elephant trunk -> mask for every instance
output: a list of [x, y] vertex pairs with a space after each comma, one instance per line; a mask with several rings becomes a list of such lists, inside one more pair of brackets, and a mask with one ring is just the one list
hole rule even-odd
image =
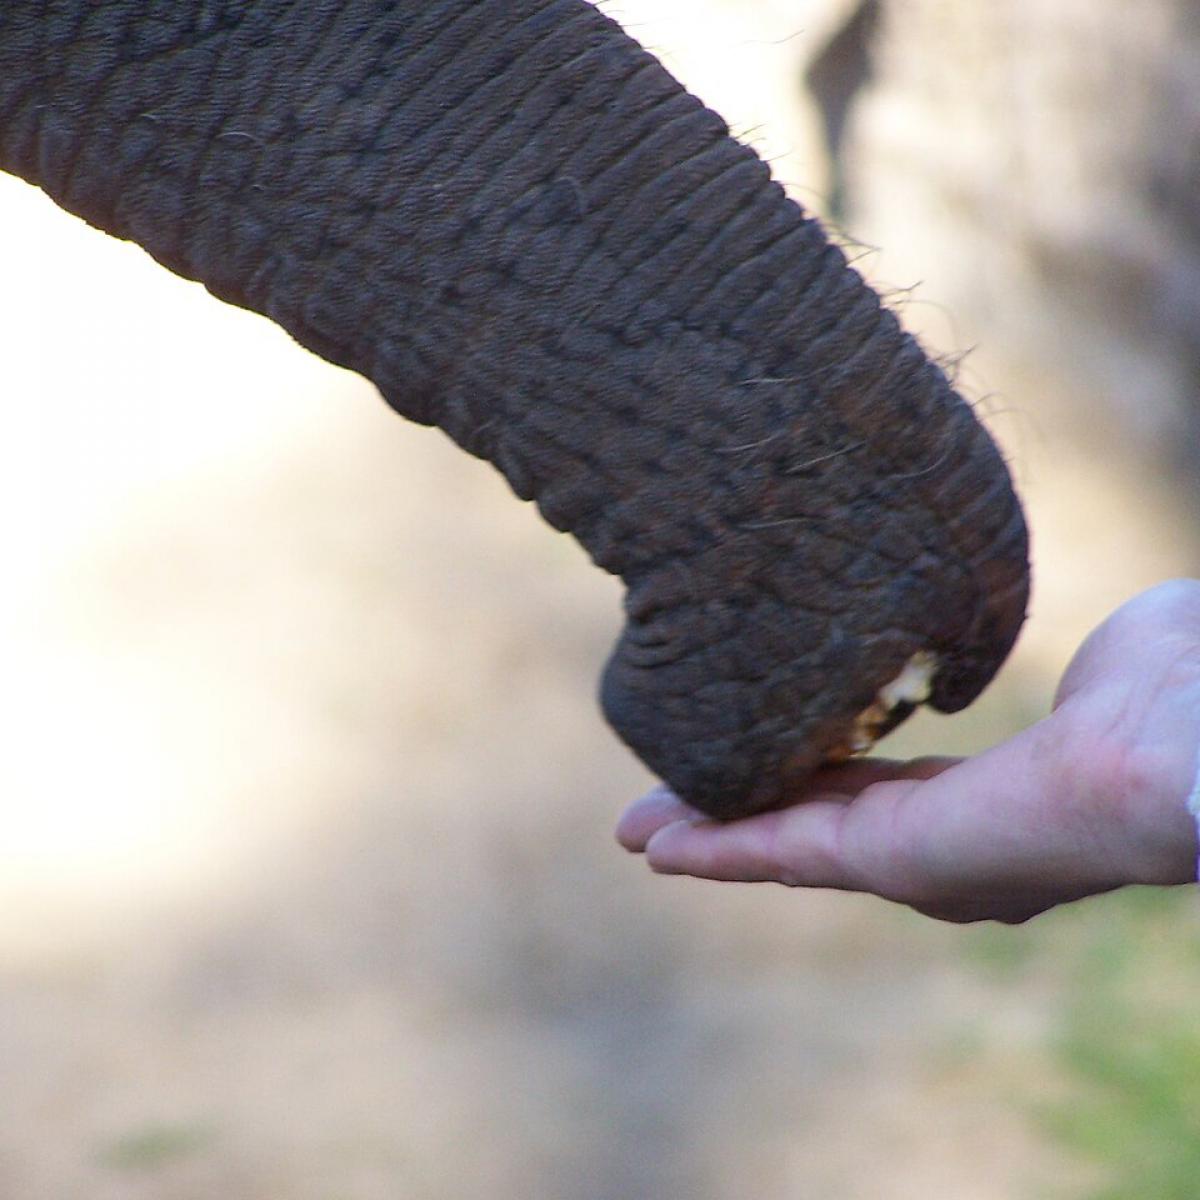
[[936, 662], [931, 702], [961, 708], [985, 685], [1011, 646], [1023, 617], [1027, 589], [1025, 528], [1002, 461], [972, 413], [820, 230], [771, 180], [768, 168], [648, 54], [585, 0], [106, 0], [9, 0], [0, 13], [0, 167], [25, 176], [68, 208], [234, 303], [265, 313], [316, 353], [371, 377], [394, 408], [492, 461], [556, 528], [572, 530], [599, 565], [626, 578], [628, 624], [604, 678], [607, 715], [648, 763], [696, 804], [725, 817], [772, 804], [843, 741], [849, 724], [918, 653]]

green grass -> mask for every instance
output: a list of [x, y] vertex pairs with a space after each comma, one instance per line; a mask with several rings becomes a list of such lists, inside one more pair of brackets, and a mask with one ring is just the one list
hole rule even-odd
[[154, 1169], [193, 1155], [206, 1149], [215, 1139], [214, 1129], [207, 1125], [176, 1123], [152, 1123], [130, 1130], [114, 1139], [101, 1150], [99, 1158], [108, 1167], [120, 1170]]
[[1032, 1115], [1041, 1130], [1071, 1156], [1087, 1164], [1100, 1182], [1075, 1195], [1071, 1200], [1196, 1200], [1200, 1195], [1200, 915], [1195, 894], [1184, 890], [1136, 889], [1075, 907], [1021, 929], [981, 929], [970, 950], [978, 967], [999, 982], [1017, 985], [1034, 977], [1053, 980], [1060, 1006], [1046, 1052], [1063, 1086]]
[[1109, 1180], [1086, 1200], [1195, 1200], [1200, 1194], [1200, 936], [1193, 894], [1149, 890], [1110, 900], [1103, 919], [1084, 937], [1055, 1051], [1069, 1078], [1077, 1085], [1077, 1094], [1047, 1114], [1047, 1128], [1068, 1148], [1102, 1167]]

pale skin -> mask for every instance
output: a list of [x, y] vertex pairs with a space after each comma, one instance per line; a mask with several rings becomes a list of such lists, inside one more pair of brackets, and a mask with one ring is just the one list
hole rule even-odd
[[927, 758], [904, 762], [870, 758], [822, 770], [788, 807], [729, 823], [710, 821], [662, 788], [629, 806], [618, 824], [617, 839], [630, 851], [643, 853], [654, 872], [728, 881], [765, 882], [873, 893], [944, 921], [1018, 923], [1061, 904], [1131, 884], [1171, 885], [1196, 881], [1198, 829], [1187, 805], [1200, 769], [1200, 580], [1177, 580], [1148, 590], [1122, 606], [1085, 640], [1062, 678], [1050, 715], [982, 754], [967, 759]]

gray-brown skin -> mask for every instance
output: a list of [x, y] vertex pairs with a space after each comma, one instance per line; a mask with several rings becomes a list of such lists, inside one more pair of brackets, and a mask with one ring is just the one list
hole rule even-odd
[[753, 153], [611, 20], [583, 0], [9, 0], [0, 6], [0, 166], [40, 185], [59, 203], [234, 303], [267, 314], [313, 351], [370, 377], [400, 414], [440, 427], [469, 452], [490, 459], [555, 528], [572, 531], [600, 567], [625, 579], [627, 623], [603, 676], [603, 709], [624, 740], [680, 794], [713, 816], [730, 818], [784, 802], [917, 650], [940, 656], [930, 703], [947, 712], [970, 703], [1008, 654], [1024, 615], [1027, 595], [1027, 532], [1002, 459], [968, 406]]

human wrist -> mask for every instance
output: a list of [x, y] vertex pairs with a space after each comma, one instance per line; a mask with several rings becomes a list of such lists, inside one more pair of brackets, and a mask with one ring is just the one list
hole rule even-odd
[[1200, 882], [1200, 750], [1198, 748], [1196, 776], [1192, 791], [1188, 799], [1187, 808], [1196, 828], [1198, 849], [1196, 867], [1196, 879]]
[[1136, 757], [1138, 764], [1125, 781], [1126, 804], [1136, 836], [1131, 839], [1135, 855], [1137, 875], [1131, 882], [1154, 884], [1195, 883], [1200, 875], [1200, 683], [1179, 697], [1170, 721], [1153, 744]]

